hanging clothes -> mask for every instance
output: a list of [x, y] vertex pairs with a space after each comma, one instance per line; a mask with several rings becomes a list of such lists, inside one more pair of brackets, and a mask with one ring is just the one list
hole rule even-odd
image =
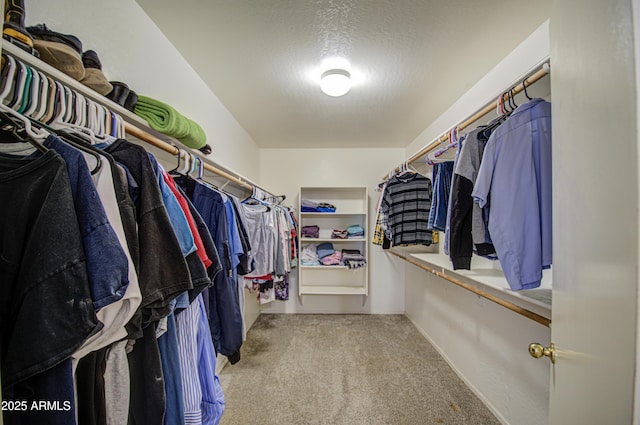
[[429, 230], [446, 231], [447, 212], [453, 172], [453, 161], [440, 162], [433, 165], [433, 198], [429, 215]]
[[487, 256], [494, 254], [495, 250], [491, 242], [483, 211], [479, 204], [474, 202], [471, 194], [476, 181], [484, 150], [487, 142], [486, 131], [490, 126], [480, 126], [467, 134], [464, 145], [462, 147], [456, 164], [451, 198], [450, 257], [454, 269], [470, 269], [473, 250], [480, 255]]
[[391, 240], [393, 246], [404, 245], [432, 245], [432, 233], [428, 228], [428, 219], [432, 196], [432, 183], [430, 179], [417, 173], [407, 173], [402, 175], [392, 177], [388, 182], [381, 205], [381, 211], [388, 219], [387, 237]]
[[550, 267], [552, 259], [551, 180], [551, 104], [541, 99], [534, 99], [517, 108], [506, 121], [492, 133], [486, 146], [472, 195], [481, 207], [487, 207], [490, 199], [489, 220], [489, 231], [508, 283], [513, 290], [529, 289], [539, 287], [542, 277], [542, 270]]
[[[101, 326], [94, 309], [88, 279], [87, 265], [66, 164], [57, 152], [50, 150], [42, 155], [31, 157], [10, 157], [0, 154], [0, 194], [5, 204], [12, 207], [0, 209], [0, 233], [2, 237], [0, 279], [3, 283], [0, 313], [0, 350], [3, 400], [25, 400], [25, 393], [35, 397], [52, 395], [56, 385], [59, 393], [66, 397], [73, 389], [70, 356], [86, 339], [100, 330]], [[3, 412], [7, 425], [25, 417], [19, 412]], [[30, 411], [25, 413], [33, 423], [47, 423], [41, 413]], [[56, 396], [49, 400], [70, 401]]]
[[242, 248], [234, 218], [228, 216], [228, 211], [233, 211], [232, 206], [228, 208], [222, 194], [189, 177], [180, 176], [175, 178], [176, 183], [182, 188], [202, 217], [210, 231], [221, 259], [222, 271], [215, 275], [213, 287], [207, 291], [208, 297], [208, 318], [212, 336], [216, 351], [228, 357], [231, 364], [237, 363], [240, 359], [240, 348], [242, 344], [242, 333], [243, 325], [239, 302], [235, 268], [239, 263], [239, 257], [242, 253]]

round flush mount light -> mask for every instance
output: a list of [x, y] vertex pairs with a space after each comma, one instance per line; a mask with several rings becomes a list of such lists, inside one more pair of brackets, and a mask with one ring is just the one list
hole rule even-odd
[[351, 89], [351, 75], [348, 71], [341, 69], [333, 69], [326, 71], [322, 74], [320, 86], [321, 90], [327, 95], [335, 97], [345, 95]]

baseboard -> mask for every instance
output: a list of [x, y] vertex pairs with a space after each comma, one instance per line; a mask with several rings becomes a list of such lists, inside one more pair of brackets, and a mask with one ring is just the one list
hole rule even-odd
[[448, 357], [444, 351], [438, 346], [412, 317], [405, 313], [405, 317], [409, 320], [425, 339], [431, 344], [457, 375], [466, 385], [483, 403], [503, 425], [511, 425], [495, 407], [477, 388], [477, 387], [468, 380]]

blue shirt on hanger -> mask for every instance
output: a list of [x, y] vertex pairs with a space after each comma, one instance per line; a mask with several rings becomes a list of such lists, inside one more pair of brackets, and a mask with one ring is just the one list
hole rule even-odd
[[490, 199], [489, 222], [489, 232], [507, 280], [512, 290], [530, 289], [539, 287], [542, 277], [542, 270], [550, 267], [552, 260], [551, 161], [552, 157], [551, 132], [551, 104], [541, 99], [534, 99], [528, 103], [520, 105], [505, 122], [493, 132], [486, 146], [472, 195], [482, 208], [486, 207]]

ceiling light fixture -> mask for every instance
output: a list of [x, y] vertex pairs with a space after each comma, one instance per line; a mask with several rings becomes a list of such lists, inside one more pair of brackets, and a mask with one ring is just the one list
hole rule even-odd
[[351, 81], [350, 79], [351, 75], [348, 71], [341, 69], [333, 69], [326, 71], [322, 74], [320, 86], [321, 90], [327, 95], [335, 97], [345, 95], [351, 89]]

